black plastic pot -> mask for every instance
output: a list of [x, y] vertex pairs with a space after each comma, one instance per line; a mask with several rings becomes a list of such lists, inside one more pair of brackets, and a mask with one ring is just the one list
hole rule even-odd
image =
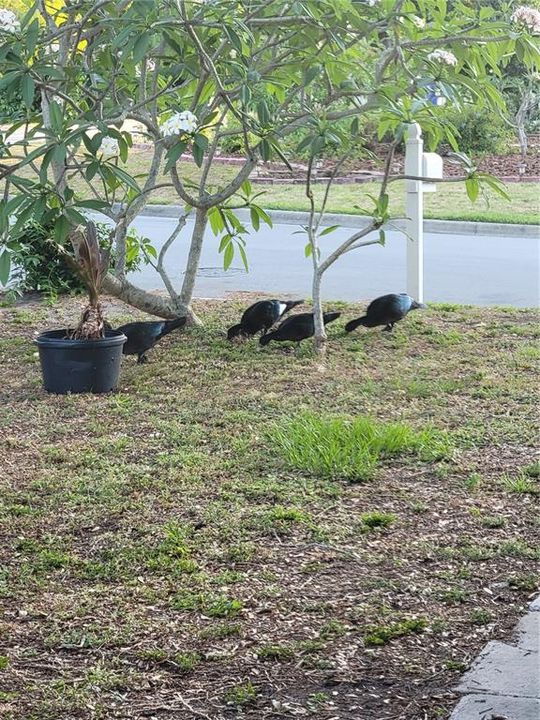
[[35, 341], [38, 347], [42, 372], [44, 390], [58, 394], [93, 392], [104, 393], [117, 389], [123, 346], [127, 339], [123, 333], [113, 330], [107, 330], [104, 338], [97, 340], [74, 340], [65, 338], [69, 331], [62, 329], [42, 333]]

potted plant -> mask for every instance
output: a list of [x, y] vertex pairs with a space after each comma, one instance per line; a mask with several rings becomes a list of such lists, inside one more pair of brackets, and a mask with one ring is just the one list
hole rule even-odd
[[104, 251], [100, 248], [95, 224], [89, 222], [84, 229], [78, 228], [70, 233], [70, 239], [73, 249], [74, 257], [61, 246], [57, 248], [63, 253], [68, 264], [81, 279], [88, 293], [88, 303], [83, 312], [79, 323], [75, 329], [50, 330], [39, 335], [35, 342], [38, 346], [44, 387], [46, 391], [59, 394], [89, 392], [98, 393], [109, 392], [117, 388], [123, 346], [127, 338], [123, 333], [111, 329], [103, 316], [100, 298], [101, 285], [109, 267], [109, 251]]

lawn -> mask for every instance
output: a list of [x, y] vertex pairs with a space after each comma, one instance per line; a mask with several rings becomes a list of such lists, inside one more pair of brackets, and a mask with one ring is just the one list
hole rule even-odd
[[[0, 714], [7, 720], [52, 720], [290, 718], [357, 720], [444, 719], [457, 699], [451, 688], [487, 640], [507, 637], [538, 585], [538, 461], [534, 458], [539, 320], [532, 311], [439, 305], [408, 317], [392, 334], [363, 330], [344, 336], [342, 319], [354, 317], [361, 308], [341, 305], [345, 317], [331, 325], [327, 364], [322, 368], [307, 345], [298, 351], [273, 344], [261, 350], [255, 341], [232, 345], [223, 334], [248, 301], [247, 296], [195, 303], [207, 326], [171, 335], [150, 353], [150, 363], [142, 366], [125, 357], [119, 391], [108, 396], [47, 396], [41, 389], [38, 364], [31, 341], [36, 331], [66, 324], [78, 314], [77, 300], [49, 305], [32, 300], [1, 309], [0, 359], [3, 369], [0, 421], [3, 461], [0, 489], [2, 525], [0, 588], [4, 610], [0, 664]], [[107, 299], [108, 318], [117, 324], [133, 317], [124, 305]]]
[[[437, 192], [425, 194], [425, 218], [528, 224], [538, 224], [540, 207], [540, 183], [511, 183], [506, 187], [511, 197], [510, 202], [490, 191], [486, 197], [481, 196], [474, 204], [469, 200], [463, 183], [439, 184]], [[378, 194], [378, 182], [335, 185], [330, 194], [327, 210], [332, 213], [365, 214], [360, 208], [372, 208], [372, 202], [368, 196]], [[308, 210], [309, 204], [302, 185], [292, 184], [254, 185], [256, 191], [265, 192], [257, 201], [266, 209]], [[142, 182], [148, 169], [150, 158], [147, 150], [134, 147], [130, 153], [126, 169]], [[210, 188], [217, 189], [231, 180], [238, 171], [238, 167], [215, 163], [209, 176]], [[394, 216], [405, 217], [404, 182], [397, 182], [390, 185], [391, 210]], [[172, 187], [161, 187], [150, 197], [150, 202], [156, 204], [179, 204], [180, 200]], [[179, 174], [187, 184], [199, 181], [200, 171], [193, 162], [178, 162]], [[73, 184], [83, 198], [94, 198], [85, 182], [78, 178]], [[314, 185], [315, 196], [320, 199], [324, 191], [324, 184]], [[157, 183], [170, 183], [170, 177], [161, 175]]]
[[[512, 198], [510, 202], [491, 192], [472, 203], [468, 198], [463, 183], [439, 184], [437, 192], [425, 194], [425, 218], [528, 224], [538, 224], [540, 207], [540, 183], [512, 183], [506, 187]], [[377, 195], [379, 183], [370, 183], [334, 185], [328, 203], [328, 213], [365, 214], [358, 208], [369, 208], [373, 205], [368, 195]], [[290, 210], [309, 210], [309, 204], [302, 185], [290, 184], [263, 185], [254, 187], [265, 193], [258, 201], [264, 208]], [[404, 182], [396, 182], [390, 186], [391, 209], [394, 214], [404, 217], [405, 213], [404, 192]], [[214, 187], [220, 186], [232, 178], [239, 168], [216, 164], [210, 176], [210, 180]], [[143, 174], [148, 166], [148, 156], [146, 151], [139, 149], [130, 153], [129, 166], [131, 172]], [[162, 188], [152, 197], [151, 202], [157, 204], [179, 203], [178, 197], [172, 188]], [[200, 172], [192, 162], [180, 162], [179, 173], [184, 180], [197, 182]], [[321, 184], [313, 186], [316, 197], [322, 198], [325, 186]]]

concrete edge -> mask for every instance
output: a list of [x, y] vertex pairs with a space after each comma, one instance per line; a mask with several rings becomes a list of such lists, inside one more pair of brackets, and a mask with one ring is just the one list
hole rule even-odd
[[[424, 228], [425, 232], [446, 234], [491, 236], [516, 237], [540, 239], [540, 225], [529, 225], [441, 220], [433, 220], [427, 219]], [[325, 218], [325, 226], [337, 225], [350, 228], [360, 229], [368, 225], [368, 219], [362, 216], [342, 214], [329, 214]], [[274, 223], [280, 224], [305, 225], [308, 220], [308, 213], [299, 211], [267, 210], [268, 214]], [[183, 210], [182, 206], [172, 205], [147, 205], [140, 217], [174, 218], [179, 216]], [[405, 230], [405, 219], [399, 219], [387, 225], [387, 229]], [[249, 212], [245, 210], [238, 210], [237, 214], [241, 220], [249, 221]]]

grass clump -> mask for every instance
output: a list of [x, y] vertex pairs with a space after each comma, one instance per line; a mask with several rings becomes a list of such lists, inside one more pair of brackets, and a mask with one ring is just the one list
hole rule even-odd
[[225, 696], [225, 701], [229, 704], [239, 706], [244, 706], [255, 702], [257, 696], [257, 692], [250, 680], [240, 685], [233, 686], [226, 691]]
[[369, 512], [363, 513], [360, 518], [362, 527], [369, 530], [382, 529], [387, 528], [395, 522], [396, 518], [395, 514], [378, 511]]
[[263, 661], [273, 661], [284, 662], [291, 659], [294, 655], [294, 650], [288, 645], [268, 644], [260, 647], [257, 653], [258, 658]]
[[530, 473], [526, 472], [522, 472], [517, 475], [513, 476], [506, 474], [502, 476], [501, 481], [505, 489], [509, 492], [520, 494], [536, 494], [540, 493], [540, 486], [538, 482], [532, 482]]
[[427, 620], [420, 618], [408, 619], [382, 626], [371, 626], [364, 638], [366, 646], [371, 647], [384, 646], [393, 639], [413, 634], [419, 634], [423, 632], [427, 625]]
[[447, 435], [432, 428], [417, 431], [403, 423], [381, 423], [369, 417], [324, 416], [311, 412], [305, 412], [273, 426], [271, 435], [273, 446], [277, 448], [291, 467], [324, 477], [340, 477], [355, 483], [372, 479], [380, 459], [391, 456], [412, 454], [423, 461], [434, 461], [448, 456], [451, 448]]

